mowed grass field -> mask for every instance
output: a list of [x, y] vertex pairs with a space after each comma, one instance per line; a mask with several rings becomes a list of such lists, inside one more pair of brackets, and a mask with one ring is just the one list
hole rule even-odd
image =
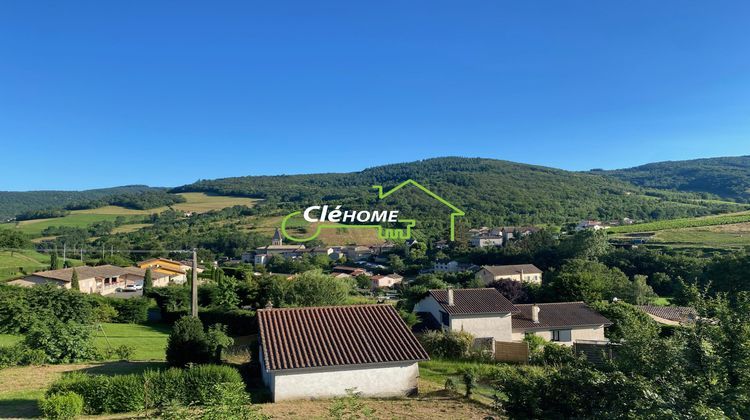
[[108, 348], [116, 348], [122, 345], [127, 345], [135, 348], [135, 352], [132, 359], [142, 361], [165, 360], [165, 351], [170, 330], [169, 325], [153, 324], [144, 324], [146, 325], [131, 324], [101, 323], [96, 327], [94, 342], [96, 347], [101, 350], [105, 350]]
[[691, 228], [661, 230], [654, 233], [648, 242], [673, 246], [692, 247], [725, 248], [742, 248], [750, 245], [750, 223], [738, 223], [734, 224]]
[[[84, 228], [92, 224], [103, 221], [113, 221], [119, 217], [126, 217], [132, 222], [118, 227], [116, 232], [131, 232], [149, 225], [143, 222], [143, 216], [161, 213], [169, 208], [163, 207], [145, 210], [138, 210], [115, 206], [106, 206], [96, 209], [76, 210], [64, 217], [22, 221], [15, 223], [0, 224], [0, 228], [9, 229], [17, 229], [33, 237], [39, 237], [46, 228], [53, 226], [77, 227]], [[203, 193], [180, 193], [186, 199], [185, 203], [175, 204], [172, 208], [180, 211], [202, 213], [239, 205], [252, 206], [260, 200], [250, 198], [208, 195]]]

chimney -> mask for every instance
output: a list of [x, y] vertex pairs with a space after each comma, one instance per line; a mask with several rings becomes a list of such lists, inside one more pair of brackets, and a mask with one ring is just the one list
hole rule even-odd
[[523, 268], [521, 268], [520, 273], [520, 280], [523, 281], [524, 281], [524, 272]]
[[454, 298], [453, 289], [449, 289], [447, 290], [448, 294], [448, 305], [450, 306], [454, 306]]
[[534, 304], [531, 308], [532, 320], [535, 323], [539, 323], [539, 315], [540, 309], [538, 305]]

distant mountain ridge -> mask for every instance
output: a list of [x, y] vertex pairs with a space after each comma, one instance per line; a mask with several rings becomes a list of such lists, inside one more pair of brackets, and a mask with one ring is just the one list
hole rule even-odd
[[[698, 216], [746, 209], [742, 206], [706, 200], [720, 198], [750, 203], [750, 156], [654, 163], [621, 170], [576, 172], [534, 165], [483, 158], [443, 157], [374, 167], [351, 173], [325, 173], [304, 175], [244, 176], [200, 181], [171, 189], [172, 193], [197, 192], [250, 197], [264, 199], [264, 205], [279, 209], [296, 209], [305, 204], [332, 203], [352, 205], [369, 204], [373, 198], [372, 185], [393, 186], [407, 179], [414, 179], [467, 211], [466, 221], [472, 225], [527, 224], [565, 224], [577, 219], [594, 218], [606, 220], [627, 217], [634, 219], [651, 220]], [[10, 218], [25, 211], [65, 206], [82, 201], [97, 200], [119, 194], [152, 191], [165, 189], [141, 185], [127, 186], [81, 191], [0, 192], [0, 218]], [[429, 203], [399, 200], [399, 207], [430, 216]]]
[[[564, 224], [582, 218], [618, 219], [624, 217], [647, 220], [705, 215], [725, 211], [744, 209], [740, 206], [702, 203], [699, 195], [640, 188], [631, 183], [597, 173], [573, 172], [552, 168], [484, 158], [445, 157], [375, 167], [356, 172], [302, 175], [252, 176], [205, 180], [173, 189], [172, 192], [200, 192], [227, 195], [238, 195], [264, 199], [267, 205], [293, 209], [308, 204], [328, 203], [347, 204], [362, 204], [372, 200], [372, 185], [393, 186], [407, 179], [414, 179], [467, 212], [466, 221], [473, 226], [509, 224]], [[429, 218], [430, 214], [425, 204], [399, 200], [399, 208], [408, 210], [412, 208]]]
[[723, 198], [746, 202], [750, 202], [750, 156], [706, 158], [680, 161], [668, 161], [651, 163], [631, 168], [605, 171], [596, 170], [591, 172], [619, 179], [643, 187], [700, 193], [709, 193]]

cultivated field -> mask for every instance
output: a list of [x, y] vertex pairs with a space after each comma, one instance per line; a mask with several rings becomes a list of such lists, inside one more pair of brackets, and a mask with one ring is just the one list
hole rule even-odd
[[652, 232], [670, 229], [676, 229], [733, 224], [750, 222], [750, 211], [743, 212], [733, 213], [718, 215], [693, 218], [686, 218], [667, 220], [638, 224], [613, 227], [607, 230], [610, 234]]
[[670, 229], [653, 232], [653, 236], [650, 237], [649, 243], [668, 245], [678, 247], [697, 247], [720, 248], [739, 248], [750, 246], [750, 223], [737, 223], [733, 224], [701, 227], [694, 228]]
[[[376, 229], [349, 229], [342, 225], [342, 227], [337, 229], [323, 229], [317, 239], [329, 246], [336, 246], [352, 244], [362, 245], [366, 246], [380, 244], [385, 242], [378, 238]], [[270, 236], [274, 233], [275, 229], [281, 226], [282, 216], [275, 216], [273, 217], [253, 217], [249, 218], [245, 225], [247, 231], [256, 232]], [[291, 218], [286, 226], [289, 228], [303, 227], [310, 233], [297, 233], [296, 235], [303, 237], [309, 237], [315, 229], [316, 223], [310, 224], [303, 220], [295, 218]]]
[[[126, 217], [130, 223], [118, 227], [115, 232], [131, 232], [149, 225], [143, 222], [143, 216], [160, 213], [168, 209], [168, 206], [145, 210], [129, 209], [117, 206], [106, 206], [96, 209], [76, 210], [63, 217], [55, 218], [29, 220], [12, 223], [0, 224], [0, 228], [11, 229], [17, 229], [33, 237], [39, 237], [46, 228], [53, 226], [77, 227], [84, 228], [94, 223], [104, 221], [113, 221], [119, 217]], [[181, 196], [185, 197], [186, 202], [173, 205], [173, 209], [181, 211], [202, 213], [239, 205], [253, 206], [259, 200], [242, 197], [216, 196], [201, 193], [182, 193]]]

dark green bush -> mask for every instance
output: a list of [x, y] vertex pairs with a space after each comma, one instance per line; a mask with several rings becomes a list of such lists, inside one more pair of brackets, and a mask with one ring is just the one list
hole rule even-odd
[[92, 326], [80, 324], [72, 321], [63, 322], [53, 318], [40, 322], [35, 323], [25, 337], [24, 344], [30, 349], [41, 349], [46, 355], [46, 361], [50, 363], [74, 363], [94, 358], [95, 354], [92, 337]]
[[97, 414], [104, 413], [109, 404], [109, 377], [101, 375], [90, 375], [78, 372], [74, 372], [66, 375], [53, 383], [47, 391], [45, 395], [49, 396], [64, 392], [74, 392], [83, 397], [84, 403], [84, 412], [88, 414]]
[[71, 420], [81, 415], [83, 411], [83, 398], [79, 395], [73, 392], [65, 392], [40, 399], [38, 403], [40, 410], [45, 418], [55, 420]]
[[150, 298], [131, 298], [129, 299], [111, 299], [111, 303], [118, 313], [115, 322], [122, 323], [145, 323], [148, 319], [148, 310], [151, 304]]
[[441, 331], [428, 331], [419, 337], [420, 341], [428, 353], [431, 357], [440, 358], [455, 359], [468, 358], [470, 353], [471, 346], [473, 342], [473, 337], [469, 334], [465, 332]]
[[204, 325], [222, 324], [227, 326], [229, 334], [233, 336], [239, 336], [256, 334], [258, 332], [256, 315], [254, 311], [239, 309], [233, 309], [227, 310], [219, 308], [203, 309], [199, 312], [199, 316]]
[[119, 360], [126, 361], [131, 360], [135, 352], [135, 347], [123, 344], [113, 349], [113, 351]]
[[171, 366], [180, 367], [186, 366], [190, 363], [205, 363], [212, 359], [206, 336], [203, 329], [203, 325], [199, 319], [194, 317], [186, 316], [177, 321], [174, 325], [169, 337], [166, 352], [166, 357], [167, 361]]
[[108, 392], [102, 412], [109, 413], [132, 412], [144, 409], [144, 396], [143, 375], [117, 375], [108, 377]]
[[204, 404], [210, 396], [214, 385], [221, 383], [242, 383], [242, 378], [238, 371], [232, 367], [217, 365], [196, 365], [184, 371], [185, 375], [185, 387], [187, 400], [182, 401], [187, 403]]
[[111, 376], [76, 373], [65, 375], [51, 385], [46, 394], [48, 397], [65, 392], [74, 392], [83, 397], [84, 413], [91, 414], [113, 413], [138, 411], [146, 408], [154, 408], [163, 407], [175, 401], [185, 405], [193, 404], [202, 405], [209, 401], [217, 384], [237, 384], [237, 386], [245, 386], [237, 369], [228, 366], [210, 365], [197, 365], [187, 369], [172, 368], [162, 371], [148, 371], [141, 375], [121, 375]]
[[181, 402], [186, 399], [185, 378], [184, 370], [179, 368], [170, 368], [162, 371], [146, 371], [143, 375], [144, 379], [145, 399], [147, 408], [164, 407], [175, 401]]
[[94, 318], [93, 309], [95, 305], [93, 299], [88, 295], [62, 288], [46, 285], [30, 288], [21, 288], [13, 286], [0, 285], [0, 333], [7, 333], [14, 334], [27, 332], [29, 328], [37, 322], [53, 319], [63, 322], [72, 322], [80, 324], [90, 324]]

